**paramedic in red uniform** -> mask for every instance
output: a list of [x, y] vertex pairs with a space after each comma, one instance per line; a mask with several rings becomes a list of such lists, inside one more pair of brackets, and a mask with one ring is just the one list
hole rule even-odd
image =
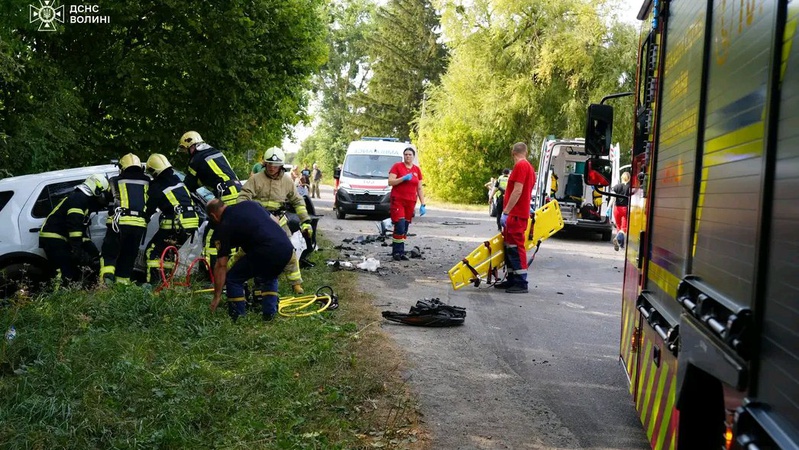
[[403, 161], [394, 164], [389, 171], [388, 183], [392, 188], [390, 196], [390, 210], [391, 220], [394, 224], [392, 251], [393, 260], [408, 260], [404, 247], [406, 236], [414, 214], [417, 196], [421, 203], [420, 210], [420, 216], [425, 215], [426, 211], [423, 189], [421, 182], [423, 178], [420, 168], [412, 163], [416, 152], [411, 146], [403, 150]]
[[527, 270], [528, 265], [525, 244], [525, 233], [530, 215], [531, 193], [535, 180], [535, 171], [527, 159], [527, 147], [525, 143], [520, 142], [513, 145], [512, 154], [515, 163], [507, 183], [507, 188], [501, 218], [501, 224], [503, 228], [504, 248], [507, 276], [505, 282], [494, 284], [495, 288], [505, 289], [506, 293], [528, 293]]

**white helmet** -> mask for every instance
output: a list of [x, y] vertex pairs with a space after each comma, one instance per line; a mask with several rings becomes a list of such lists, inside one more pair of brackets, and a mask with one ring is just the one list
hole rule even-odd
[[108, 179], [104, 176], [100, 174], [92, 174], [84, 181], [82, 185], [94, 196], [99, 197], [109, 190], [109, 184]]
[[278, 147], [272, 147], [264, 152], [263, 161], [267, 164], [274, 165], [283, 166], [285, 159], [285, 155], [283, 151]]

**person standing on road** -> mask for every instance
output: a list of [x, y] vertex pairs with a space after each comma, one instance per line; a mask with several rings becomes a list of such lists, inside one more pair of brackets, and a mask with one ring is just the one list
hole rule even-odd
[[[288, 219], [285, 214], [287, 206], [291, 207], [298, 216], [302, 234], [309, 239], [313, 237], [313, 229], [304, 198], [298, 194], [295, 184], [285, 174], [284, 166], [285, 154], [279, 147], [272, 147], [264, 153], [265, 170], [253, 176], [243, 188], [237, 200], [242, 201], [253, 200], [259, 203], [273, 215], [279, 219], [279, 224], [288, 238], [292, 235], [288, 225]], [[300, 295], [304, 293], [302, 286], [302, 277], [298, 259], [293, 252], [284, 272], [292, 286], [294, 293]]]
[[495, 212], [497, 227], [498, 231], [502, 231], [502, 225], [500, 224], [501, 214], [501, 210], [503, 207], [506, 191], [511, 170], [506, 168], [502, 172], [496, 181], [491, 193], [495, 196], [495, 206], [496, 210]]
[[[218, 199], [212, 199], [206, 207], [210, 220], [215, 224], [220, 245], [214, 269], [214, 294], [210, 309], [215, 311], [221, 299], [222, 290], [225, 286], [228, 305], [228, 313], [234, 322], [246, 312], [245, 282], [250, 279], [254, 279], [254, 301], [262, 304], [262, 317], [264, 321], [271, 321], [277, 312], [278, 295], [278, 277], [294, 254], [294, 249], [288, 237], [272, 215], [256, 202], [250, 201], [242, 201], [230, 207]], [[238, 258], [228, 271], [228, 262], [232, 248], [240, 247], [244, 254]]]
[[423, 190], [421, 182], [423, 178], [420, 168], [413, 163], [415, 155], [415, 148], [407, 147], [403, 152], [403, 161], [394, 164], [389, 171], [388, 183], [392, 188], [390, 196], [390, 210], [391, 220], [394, 224], [392, 250], [392, 256], [394, 260], [409, 260], [405, 253], [405, 242], [409, 226], [412, 222], [417, 196], [421, 204], [420, 209], [420, 216], [426, 215], [426, 209]]
[[621, 176], [621, 183], [617, 184], [612, 187], [613, 192], [621, 196], [614, 198], [615, 204], [613, 208], [613, 216], [617, 231], [617, 235], [613, 239], [613, 244], [616, 251], [624, 247], [627, 229], [629, 196], [630, 196], [630, 176], [629, 172], [623, 172]]
[[319, 169], [318, 164], [314, 163], [313, 168], [311, 175], [311, 198], [321, 198], [319, 186], [323, 175], [321, 170]]
[[508, 191], [505, 196], [502, 213], [500, 221], [503, 228], [504, 248], [507, 276], [505, 281], [495, 284], [494, 288], [505, 289], [506, 293], [528, 293], [527, 270], [528, 266], [525, 243], [525, 234], [530, 216], [531, 194], [536, 178], [534, 169], [527, 160], [527, 145], [521, 141], [512, 146], [512, 156], [515, 162], [513, 169], [508, 180]]

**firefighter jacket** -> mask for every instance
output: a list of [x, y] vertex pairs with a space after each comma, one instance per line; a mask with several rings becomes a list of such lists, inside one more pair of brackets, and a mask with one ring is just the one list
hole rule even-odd
[[191, 193], [203, 185], [212, 191], [214, 195], [228, 205], [234, 204], [241, 190], [241, 183], [224, 155], [218, 150], [205, 144], [199, 144], [196, 150], [189, 160], [188, 174], [183, 182]]
[[495, 196], [499, 197], [498, 196], [505, 193], [507, 186], [509, 178], [509, 176], [507, 175], [501, 175], [497, 180], [496, 185], [495, 185], [497, 189], [495, 192]]
[[238, 197], [238, 201], [251, 200], [258, 202], [265, 208], [278, 217], [283, 215], [286, 211], [287, 204], [293, 207], [294, 211], [299, 217], [300, 223], [309, 222], [311, 219], [306, 208], [304, 199], [297, 193], [295, 185], [287, 174], [283, 173], [276, 179], [270, 178], [265, 170], [252, 176], [244, 186]]
[[70, 243], [75, 249], [82, 245], [89, 219], [90, 213], [99, 210], [100, 204], [81, 190], [77, 188], [66, 197], [62, 199], [46, 218], [39, 232], [40, 242], [44, 239], [59, 239]]
[[196, 229], [199, 225], [199, 219], [197, 211], [188, 189], [170, 167], [161, 172], [150, 184], [145, 214], [149, 219], [157, 208], [161, 211], [160, 224], [160, 229]]
[[147, 199], [150, 179], [146, 174], [139, 170], [127, 170], [110, 179], [110, 186], [114, 199], [112, 209], [109, 209], [109, 217], [119, 225], [142, 227], [146, 227], [149, 220], [149, 216], [145, 216], [145, 210]]

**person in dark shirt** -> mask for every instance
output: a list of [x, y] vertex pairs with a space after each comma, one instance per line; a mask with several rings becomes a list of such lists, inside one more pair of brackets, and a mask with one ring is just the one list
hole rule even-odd
[[[273, 216], [258, 203], [253, 201], [242, 201], [234, 205], [228, 205], [215, 198], [206, 207], [209, 219], [215, 224], [219, 245], [214, 271], [214, 295], [210, 308], [215, 311], [221, 299], [222, 287], [226, 288], [229, 315], [235, 321], [246, 312], [245, 284], [248, 279], [254, 278], [254, 300], [261, 303], [264, 322], [272, 320], [277, 312], [277, 278], [290, 260], [294, 250], [290, 240]], [[238, 258], [228, 271], [228, 264], [231, 248], [239, 248], [245, 254]]]
[[613, 239], [614, 249], [617, 251], [624, 246], [627, 230], [629, 195], [630, 197], [630, 176], [629, 172], [623, 172], [621, 176], [621, 183], [615, 185], [611, 188], [614, 193], [622, 197], [615, 197], [615, 204], [613, 210], [614, 223], [616, 224], [617, 232]]

